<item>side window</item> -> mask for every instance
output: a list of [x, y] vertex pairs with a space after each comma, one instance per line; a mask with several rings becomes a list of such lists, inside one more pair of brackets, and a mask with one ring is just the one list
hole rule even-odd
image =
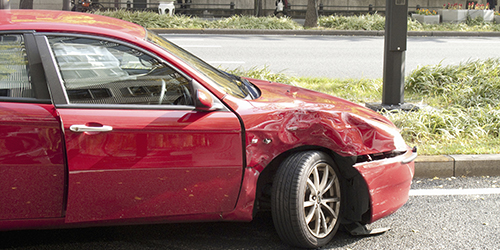
[[131, 104], [154, 105], [193, 105], [189, 89], [189, 81], [170, 67], [136, 49], [121, 44], [100, 40], [76, 37], [49, 37], [49, 41], [58, 65], [70, 103], [105, 104]]
[[0, 97], [9, 97], [18, 98], [22, 97], [33, 98], [34, 96], [28, 72], [29, 71], [26, 51], [23, 36], [16, 34], [4, 34], [0, 36]]

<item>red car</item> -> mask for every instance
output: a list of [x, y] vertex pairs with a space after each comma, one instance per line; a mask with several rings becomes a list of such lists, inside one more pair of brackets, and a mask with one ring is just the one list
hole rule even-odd
[[394, 212], [407, 201], [414, 168], [413, 161], [417, 153], [406, 145], [395, 126], [386, 118], [368, 109], [338, 98], [293, 86], [259, 80], [242, 78], [220, 71], [168, 41], [140, 26], [113, 18], [73, 12], [24, 10], [0, 10], [0, 193], [0, 229], [5, 230], [167, 222], [204, 221], [250, 221], [257, 211], [271, 210], [277, 232], [285, 243], [301, 247], [319, 247], [329, 242], [341, 224], [353, 232], [363, 231], [364, 226]]

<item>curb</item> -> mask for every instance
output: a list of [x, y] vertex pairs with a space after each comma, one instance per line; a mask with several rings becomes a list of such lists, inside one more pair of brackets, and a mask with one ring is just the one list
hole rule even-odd
[[476, 176], [500, 176], [500, 154], [490, 154], [486, 155], [450, 155], [428, 156], [418, 156], [415, 161], [415, 177], [425, 178], [442, 177]]
[[[159, 29], [149, 29], [160, 34], [207, 34], [230, 35], [305, 35], [328, 36], [384, 36], [385, 32], [383, 31], [346, 30], [270, 30], [248, 29], [172, 29], [163, 28]], [[408, 31], [408, 36], [417, 37], [427, 37], [431, 36], [440, 37], [500, 37], [500, 32], [467, 32], [445, 31]]]

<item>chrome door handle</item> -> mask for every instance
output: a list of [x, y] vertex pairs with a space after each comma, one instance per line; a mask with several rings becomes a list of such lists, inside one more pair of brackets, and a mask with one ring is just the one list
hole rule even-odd
[[97, 126], [76, 125], [75, 125], [71, 125], [70, 127], [70, 131], [77, 132], [106, 132], [111, 131], [114, 129], [110, 126], [105, 126], [105, 125], [97, 127]]

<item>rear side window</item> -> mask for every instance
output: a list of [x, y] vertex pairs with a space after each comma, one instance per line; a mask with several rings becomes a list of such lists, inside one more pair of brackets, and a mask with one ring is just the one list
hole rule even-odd
[[82, 37], [49, 37], [49, 42], [57, 62], [68, 98], [70, 103], [99, 104], [180, 105], [193, 105], [190, 92], [190, 81], [172, 68], [160, 62], [156, 59], [132, 47], [108, 41]]
[[28, 62], [23, 36], [16, 34], [2, 34], [0, 37], [0, 97], [25, 98], [34, 98], [34, 91], [32, 91], [32, 87], [30, 82]]

